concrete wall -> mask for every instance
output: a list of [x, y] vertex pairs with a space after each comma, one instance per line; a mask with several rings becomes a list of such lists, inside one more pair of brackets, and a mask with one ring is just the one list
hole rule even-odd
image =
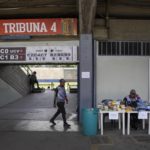
[[106, 39], [115, 40], [150, 40], [150, 20], [137, 20], [131, 19], [133, 20], [125, 19], [110, 19], [109, 22], [109, 28], [108, 30], [105, 26], [105, 21], [103, 20], [98, 19], [95, 21], [94, 34], [94, 38], [98, 40]]
[[32, 67], [31, 69], [32, 71], [36, 71], [37, 73], [37, 78], [40, 79], [59, 79], [64, 77], [64, 73], [62, 68], [46, 68], [36, 67]]
[[[135, 88], [142, 98], [146, 100], [149, 100], [149, 82], [150, 84], [149, 77], [149, 57], [145, 57], [117, 56], [97, 56], [97, 62], [96, 71], [97, 69], [96, 78], [97, 82], [96, 91], [97, 100], [102, 101], [100, 100], [108, 98], [117, 99], [121, 99], [128, 94], [131, 88]], [[97, 19], [95, 22], [94, 34], [94, 38], [98, 40], [127, 41], [150, 41], [150, 20], [118, 19], [110, 19], [109, 22], [109, 28], [105, 28], [105, 21], [101, 19]]]
[[32, 67], [32, 69], [31, 67], [32, 71], [36, 71], [37, 73], [37, 78], [40, 79], [58, 79], [62, 78], [67, 79], [77, 80], [77, 69], [75, 68], [48, 68], [48, 67], [46, 68], [42, 67], [44, 68], [38, 67], [40, 68], [36, 67]]
[[77, 68], [64, 68], [64, 79], [66, 79], [77, 80]]
[[21, 70], [20, 66], [6, 65], [0, 65], [0, 78], [8, 84], [13, 88], [19, 93], [23, 96], [27, 95], [29, 92], [30, 91], [29, 80], [26, 74]]
[[0, 107], [5, 105], [18, 99], [22, 97], [23, 96], [19, 93], [13, 88], [7, 84], [7, 83], [0, 79]]
[[97, 86], [97, 101], [99, 102], [103, 99], [122, 99], [129, 94], [130, 89], [136, 89], [137, 93], [145, 100], [149, 100], [149, 58], [147, 57], [126, 56], [97, 56], [97, 72], [96, 76], [97, 76], [96, 80]]
[[123, 39], [124, 40], [150, 40], [150, 20], [110, 20], [110, 39], [117, 40]]

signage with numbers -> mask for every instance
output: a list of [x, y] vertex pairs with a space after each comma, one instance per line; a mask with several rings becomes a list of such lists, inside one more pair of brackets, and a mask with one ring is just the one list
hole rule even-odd
[[0, 47], [0, 63], [11, 63], [9, 62], [18, 63], [49, 63], [64, 62], [76, 62], [78, 61], [77, 56], [77, 46], [30, 46], [26, 47]]
[[4, 62], [5, 60], [5, 62], [10, 61], [25, 61], [26, 59], [26, 48], [24, 47], [11, 47], [13, 48], [7, 47], [3, 47], [5, 48], [0, 48], [0, 62]]
[[18, 19], [4, 20], [0, 20], [0, 35], [77, 35], [77, 19], [73, 18], [55, 18], [51, 19]]
[[109, 119], [112, 120], [118, 120], [119, 119], [119, 115], [118, 112], [109, 112]]

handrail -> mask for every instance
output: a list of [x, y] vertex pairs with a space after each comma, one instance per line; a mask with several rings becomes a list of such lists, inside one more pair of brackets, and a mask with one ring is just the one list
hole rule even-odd
[[26, 75], [32, 74], [32, 72], [31, 68], [27, 65], [22, 65], [22, 66], [26, 72], [28, 74]]

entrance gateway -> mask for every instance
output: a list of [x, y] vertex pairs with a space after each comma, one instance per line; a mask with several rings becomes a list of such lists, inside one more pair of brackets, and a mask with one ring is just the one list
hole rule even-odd
[[[24, 42], [22, 44], [18, 44], [21, 42], [15, 43], [9, 43], [10, 46], [6, 46], [6, 42], [0, 44], [0, 63], [24, 63], [22, 64], [31, 63], [75, 63], [78, 61], [77, 56], [77, 46], [72, 44], [68, 46], [67, 44], [62, 46], [62, 44], [58, 45], [56, 45], [52, 43], [47, 45], [46, 43], [41, 45], [36, 43], [37, 44]], [[77, 34], [77, 20], [75, 19], [64, 19], [60, 18], [58, 19], [22, 19], [4, 20], [0, 20], [0, 35], [2, 36], [6, 36], [14, 37], [19, 35], [20, 37], [26, 35], [31, 36], [36, 35], [40, 36], [45, 35], [61, 35], [65, 36], [67, 35], [76, 36]], [[11, 46], [14, 44], [16, 46]]]
[[[5, 65], [7, 68], [7, 65], [13, 64], [17, 65], [32, 64], [65, 64], [71, 65], [72, 64], [78, 64], [78, 52], [77, 52], [79, 44], [78, 40], [68, 40], [70, 41], [64, 40], [66, 35], [68, 38], [69, 36], [76, 37], [77, 33], [77, 23], [76, 19], [63, 19], [59, 18], [61, 19], [28, 19], [4, 20], [0, 20], [0, 26], [1, 26], [0, 33], [0, 37], [8, 38], [9, 40], [3, 41], [0, 42], [0, 66]], [[35, 29], [30, 32], [25, 27], [24, 29], [24, 25], [20, 26], [19, 25], [14, 27], [3, 26], [3, 24], [7, 25], [10, 23], [16, 24], [23, 23], [23, 21], [26, 25], [29, 24], [36, 24]], [[45, 26], [48, 32], [40, 32], [40, 30], [36, 30], [38, 26], [38, 25], [37, 21], [42, 22]], [[18, 40], [20, 41], [15, 41], [15, 37], [17, 40], [19, 35], [20, 38], [25, 36], [27, 35], [28, 37], [34, 36], [34, 40], [36, 37], [36, 41], [29, 40], [24, 41]], [[60, 34], [62, 38], [63, 37], [64, 37], [63, 41], [57, 41], [57, 38]], [[55, 41], [49, 41], [47, 40], [49, 38], [53, 38], [54, 36]], [[10, 42], [10, 37], [14, 40]], [[46, 39], [44, 42], [43, 39]], [[52, 36], [50, 37], [50, 35], [54, 35]], [[40, 40], [42, 38], [42, 42]]]
[[[33, 63], [76, 63], [78, 62], [77, 53], [77, 45], [74, 45], [73, 41], [72, 44], [68, 45], [66, 41], [66, 45], [62, 44], [64, 42], [60, 42], [60, 44], [55, 45], [53, 42], [49, 44], [49, 42], [44, 44], [44, 42], [40, 44], [39, 42], [32, 43], [30, 42], [18, 42], [14, 44], [14, 43], [9, 42], [6, 47], [6, 42], [2, 42], [4, 43], [0, 43], [0, 63], [16, 63], [24, 64]], [[51, 35], [59, 36], [57, 35], [67, 36], [65, 35], [76, 36], [77, 34], [77, 21], [78, 20], [70, 18], [72, 19], [53, 18], [55, 19], [18, 19], [4, 20], [0, 20], [0, 35], [5, 38], [6, 35], [15, 39], [15, 36], [25, 36], [25, 35], [29, 36], [33, 36], [38, 35], [38, 36]]]

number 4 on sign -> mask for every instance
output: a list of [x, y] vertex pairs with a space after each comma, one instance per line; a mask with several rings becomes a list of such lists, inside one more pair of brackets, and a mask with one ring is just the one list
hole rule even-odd
[[55, 21], [52, 25], [50, 30], [54, 32], [57, 32], [56, 22]]

